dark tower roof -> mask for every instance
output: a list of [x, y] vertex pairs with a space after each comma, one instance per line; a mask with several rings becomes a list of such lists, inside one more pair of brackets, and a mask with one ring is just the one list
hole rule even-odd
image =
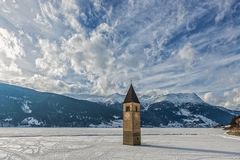
[[129, 89], [125, 98], [124, 103], [135, 102], [136, 103], [140, 103], [136, 94], [132, 85], [133, 84], [131, 84]]

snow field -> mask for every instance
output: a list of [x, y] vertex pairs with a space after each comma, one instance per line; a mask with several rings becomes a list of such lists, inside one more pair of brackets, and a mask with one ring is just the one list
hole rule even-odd
[[4, 160], [82, 160], [133, 160], [137, 159], [144, 160], [223, 160], [240, 160], [240, 138], [226, 135], [222, 129], [200, 128], [193, 129], [183, 128], [146, 128], [142, 129], [142, 146], [132, 146], [122, 145], [122, 129], [98, 128], [1, 128], [0, 137], [0, 159]]

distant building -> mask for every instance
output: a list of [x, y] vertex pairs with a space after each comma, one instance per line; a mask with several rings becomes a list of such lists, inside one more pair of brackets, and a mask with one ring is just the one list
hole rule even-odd
[[124, 101], [123, 106], [123, 144], [128, 145], [141, 145], [141, 137], [140, 118], [140, 103], [132, 85], [133, 84], [131, 84]]

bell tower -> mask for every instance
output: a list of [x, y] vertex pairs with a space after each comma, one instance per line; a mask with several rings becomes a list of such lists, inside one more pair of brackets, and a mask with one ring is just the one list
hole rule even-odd
[[141, 137], [140, 118], [140, 103], [132, 85], [133, 84], [131, 84], [124, 101], [123, 104], [123, 144], [126, 145], [141, 145]]

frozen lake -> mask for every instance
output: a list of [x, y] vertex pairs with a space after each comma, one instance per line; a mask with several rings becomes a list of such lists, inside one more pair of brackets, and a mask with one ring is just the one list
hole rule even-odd
[[60, 160], [128, 160], [207, 160], [240, 160], [240, 137], [227, 136], [222, 129], [196, 129], [176, 128], [142, 129], [142, 146], [130, 146], [122, 145], [122, 129], [106, 129], [84, 128], [0, 128], [0, 159], [3, 160]]

